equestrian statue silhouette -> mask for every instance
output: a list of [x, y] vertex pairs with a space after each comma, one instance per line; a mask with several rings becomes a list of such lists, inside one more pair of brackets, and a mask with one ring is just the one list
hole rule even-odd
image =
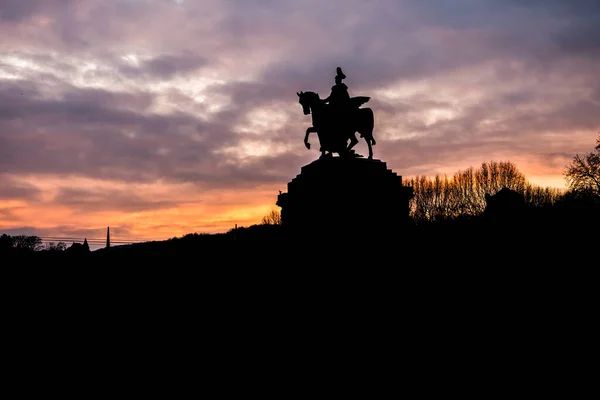
[[373, 136], [374, 118], [372, 109], [359, 107], [369, 101], [370, 97], [362, 96], [350, 97], [346, 86], [342, 81], [346, 77], [338, 66], [334, 85], [331, 90], [330, 96], [325, 99], [321, 99], [318, 93], [309, 91], [297, 93], [305, 115], [312, 114], [312, 126], [307, 129], [304, 141], [306, 147], [310, 150], [309, 133], [317, 133], [320, 143], [321, 158], [331, 156], [336, 152], [341, 157], [363, 157], [357, 154], [352, 148], [359, 142], [356, 136], [356, 131], [366, 141], [369, 153], [368, 159], [373, 159], [373, 152], [372, 147], [376, 142]]

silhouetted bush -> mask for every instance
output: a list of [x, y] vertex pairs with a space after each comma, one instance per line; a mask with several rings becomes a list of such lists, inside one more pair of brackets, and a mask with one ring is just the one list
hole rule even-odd
[[584, 155], [577, 154], [566, 168], [564, 172], [567, 183], [572, 193], [582, 193], [585, 195], [600, 196], [600, 133], [594, 151]]

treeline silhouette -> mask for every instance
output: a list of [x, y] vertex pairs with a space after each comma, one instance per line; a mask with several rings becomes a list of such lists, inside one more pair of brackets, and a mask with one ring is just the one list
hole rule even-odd
[[437, 175], [433, 178], [422, 176], [406, 180], [405, 185], [413, 187], [415, 196], [411, 201], [410, 215], [416, 222], [424, 222], [441, 221], [479, 216], [485, 211], [487, 204], [486, 196], [494, 195], [504, 188], [523, 194], [525, 204], [531, 207], [542, 208], [551, 207], [562, 198], [565, 191], [557, 188], [543, 187], [529, 183], [526, 178], [512, 162], [485, 162], [477, 169], [471, 167], [465, 170], [460, 170], [450, 177]]

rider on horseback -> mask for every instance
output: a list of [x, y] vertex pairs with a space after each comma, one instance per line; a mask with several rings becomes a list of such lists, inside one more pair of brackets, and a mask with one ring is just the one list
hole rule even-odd
[[343, 132], [349, 124], [350, 98], [347, 85], [342, 82], [346, 77], [339, 66], [336, 68], [335, 84], [331, 89], [331, 95], [322, 101], [327, 105], [326, 110], [330, 117], [328, 120], [330, 122], [328, 130], [329, 141], [334, 141], [341, 140], [345, 136]]
[[372, 158], [372, 146], [376, 144], [373, 134], [373, 111], [369, 108], [360, 108], [362, 104], [369, 101], [370, 97], [364, 96], [350, 97], [348, 93], [348, 87], [342, 82], [346, 77], [339, 66], [335, 78], [335, 85], [331, 88], [330, 96], [322, 100], [316, 92], [297, 92], [304, 115], [312, 114], [313, 125], [307, 129], [304, 141], [305, 146], [310, 149], [308, 138], [310, 133], [317, 133], [319, 137], [321, 157], [330, 156], [335, 152], [342, 156], [362, 157], [354, 152], [353, 148], [358, 142], [355, 135], [358, 131], [361, 138], [365, 138], [369, 151], [369, 158]]
[[[322, 101], [328, 104], [327, 111], [331, 116], [330, 120], [332, 124], [328, 130], [335, 135], [331, 139], [336, 140], [339, 138], [344, 138], [348, 135], [344, 131], [351, 130], [354, 125], [355, 112], [362, 103], [366, 102], [369, 98], [363, 97], [351, 101], [347, 85], [342, 82], [346, 77], [341, 68], [337, 66], [335, 80], [335, 84], [331, 89], [331, 95]], [[366, 99], [362, 101], [360, 99]]]
[[329, 103], [329, 107], [331, 111], [345, 111], [349, 109], [349, 102], [350, 98], [347, 85], [341, 81], [347, 77], [343, 73], [340, 67], [337, 67], [337, 73], [335, 77], [335, 85], [331, 88], [331, 92], [330, 96], [323, 100], [325, 103]]

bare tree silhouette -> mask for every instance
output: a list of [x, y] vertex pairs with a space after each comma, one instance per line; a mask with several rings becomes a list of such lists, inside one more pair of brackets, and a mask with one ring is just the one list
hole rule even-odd
[[554, 188], [543, 188], [530, 183], [511, 161], [499, 162], [492, 161], [488, 163], [484, 162], [478, 169], [472, 167], [456, 172], [452, 177], [436, 175], [432, 178], [421, 176], [406, 180], [405, 184], [413, 186], [415, 195], [411, 202], [411, 215], [415, 221], [428, 221], [432, 222], [457, 218], [481, 215], [486, 207], [486, 196], [494, 195], [504, 188], [515, 191], [523, 195], [527, 205], [536, 206], [551, 206], [561, 197], [562, 190]]
[[594, 151], [584, 155], [577, 154], [566, 168], [564, 173], [569, 189], [575, 192], [583, 192], [597, 196], [600, 196], [600, 133], [596, 142], [597, 144]]
[[272, 210], [266, 215], [262, 218], [261, 223], [261, 224], [266, 225], [281, 225], [282, 222], [280, 213], [276, 210]]
[[36, 251], [41, 250], [43, 247], [41, 238], [37, 236], [18, 235], [16, 236], [12, 236], [12, 247], [19, 249], [26, 249]]

